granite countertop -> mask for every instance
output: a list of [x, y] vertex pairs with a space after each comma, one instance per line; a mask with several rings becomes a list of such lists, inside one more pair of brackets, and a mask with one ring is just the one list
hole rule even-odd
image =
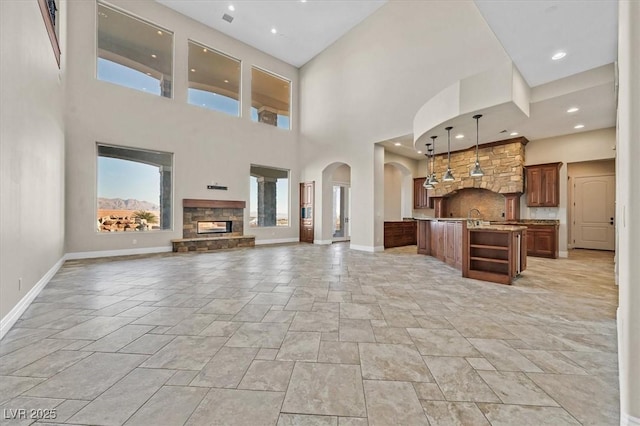
[[549, 219], [523, 219], [515, 221], [492, 221], [491, 224], [503, 225], [501, 224], [508, 225], [525, 225], [529, 226], [542, 225], [559, 225], [559, 220]]
[[422, 217], [414, 217], [415, 220], [437, 221], [465, 221], [468, 219], [466, 218], [442, 218]]
[[527, 229], [527, 226], [507, 225], [497, 225], [491, 224], [493, 225], [480, 225], [468, 228], [470, 230], [482, 230], [503, 231], [519, 231]]

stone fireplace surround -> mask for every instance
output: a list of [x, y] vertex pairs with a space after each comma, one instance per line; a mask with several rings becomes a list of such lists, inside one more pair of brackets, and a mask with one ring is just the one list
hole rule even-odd
[[[245, 201], [189, 199], [183, 199], [183, 238], [172, 240], [173, 252], [200, 252], [241, 247], [253, 247], [255, 243], [255, 236], [243, 235]], [[198, 223], [206, 221], [231, 221], [231, 232], [198, 234]]]

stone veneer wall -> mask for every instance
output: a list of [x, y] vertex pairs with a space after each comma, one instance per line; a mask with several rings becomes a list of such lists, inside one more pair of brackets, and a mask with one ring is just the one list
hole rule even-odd
[[[199, 207], [183, 207], [183, 238], [216, 238], [216, 236], [242, 236], [244, 224], [244, 208], [221, 208]], [[197, 221], [232, 221], [232, 232], [221, 234], [197, 234]]]
[[524, 176], [525, 146], [528, 141], [524, 138], [514, 138], [502, 142], [498, 145], [490, 144], [479, 149], [479, 161], [484, 173], [484, 177], [472, 178], [469, 174], [475, 163], [475, 148], [451, 153], [451, 167], [456, 181], [442, 183], [442, 177], [447, 168], [447, 154], [441, 154], [435, 157], [435, 167], [436, 175], [440, 182], [430, 192], [430, 196], [445, 196], [450, 193], [464, 188], [483, 188], [500, 194], [509, 193], [521, 193], [524, 189]]

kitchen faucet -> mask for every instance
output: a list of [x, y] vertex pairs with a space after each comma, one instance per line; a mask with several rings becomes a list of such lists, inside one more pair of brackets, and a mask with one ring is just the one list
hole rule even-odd
[[474, 211], [477, 213], [477, 216], [479, 220], [482, 216], [482, 215], [479, 209], [475, 208], [473, 208], [469, 210], [468, 215], [468, 219], [471, 219], [472, 216], [471, 216]]

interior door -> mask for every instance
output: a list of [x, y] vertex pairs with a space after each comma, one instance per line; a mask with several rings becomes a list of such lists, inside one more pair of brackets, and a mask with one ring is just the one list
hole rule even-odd
[[314, 186], [314, 182], [304, 182], [300, 184], [300, 218], [299, 241], [302, 242], [313, 243], [314, 239], [314, 222], [313, 218]]
[[606, 175], [604, 176], [582, 177], [576, 177], [574, 181], [574, 204], [573, 209], [574, 215], [573, 238], [574, 248], [609, 250], [615, 250], [615, 175]]
[[346, 241], [350, 240], [350, 220], [349, 216], [350, 206], [350, 188], [346, 185], [333, 185], [333, 241]]

